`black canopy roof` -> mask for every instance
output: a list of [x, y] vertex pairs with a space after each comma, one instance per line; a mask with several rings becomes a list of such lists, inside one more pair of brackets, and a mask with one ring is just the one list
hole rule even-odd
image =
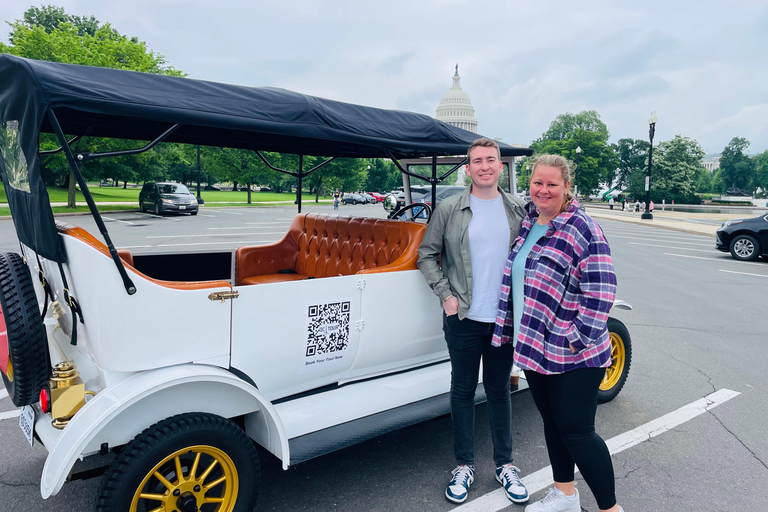
[[[53, 111], [65, 134], [141, 140], [153, 140], [174, 125], [180, 125], [165, 141], [329, 157], [376, 158], [392, 157], [398, 159], [430, 156], [462, 155], [480, 135], [448, 125], [423, 114], [373, 108], [320, 98], [271, 87], [244, 87], [191, 79], [103, 68], [30, 60], [0, 53], [0, 169], [19, 238], [23, 243], [49, 259], [62, 262], [64, 257], [56, 231], [46, 190], [40, 174], [39, 132], [54, 132], [48, 113]], [[502, 156], [519, 156], [532, 154], [530, 149], [500, 144]]]
[[[65, 133], [73, 135], [88, 133], [93, 136], [146, 140], [153, 139], [174, 123], [183, 125], [165, 141], [231, 147], [309, 155], [347, 157], [387, 157], [386, 148], [398, 159], [432, 155], [461, 155], [479, 135], [443, 123], [423, 114], [367, 107], [305, 95], [274, 87], [245, 87], [184, 78], [112, 69], [38, 61], [0, 55], [0, 83], [3, 89], [25, 82], [32, 86], [19, 94], [34, 104], [39, 112], [53, 107]], [[503, 156], [530, 155], [530, 150], [501, 144]], [[41, 131], [52, 131], [46, 119], [41, 126]]]

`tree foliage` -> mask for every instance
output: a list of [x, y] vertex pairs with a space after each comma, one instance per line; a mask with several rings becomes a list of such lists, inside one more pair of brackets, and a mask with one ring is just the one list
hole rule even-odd
[[749, 147], [750, 143], [744, 138], [734, 137], [723, 151], [720, 160], [720, 167], [723, 172], [723, 180], [727, 189], [731, 190], [735, 193], [744, 192], [752, 194], [757, 186], [754, 182], [755, 162], [743, 152]]
[[[608, 142], [610, 135], [606, 125], [601, 121], [597, 111], [584, 111], [576, 114], [567, 113], [559, 115], [550, 125], [547, 131], [538, 139], [531, 144], [536, 153], [541, 154], [545, 153], [561, 155], [577, 163], [574, 175], [574, 183], [580, 195], [589, 195], [595, 193], [600, 187], [600, 183], [611, 183], [619, 161], [615, 152]], [[582, 149], [577, 158], [577, 147]]]
[[624, 138], [619, 140], [616, 144], [611, 145], [618, 158], [618, 164], [614, 184], [619, 190], [625, 189], [629, 184], [631, 176], [635, 173], [644, 174], [647, 163], [648, 151], [650, 146], [649, 142], [643, 140], [628, 138]]
[[[668, 203], [672, 200], [679, 203], [695, 203], [700, 202], [695, 194], [695, 179], [698, 171], [703, 168], [702, 161], [705, 154], [696, 140], [676, 134], [672, 140], [661, 142], [655, 150], [653, 156], [651, 191], [651, 200], [658, 202], [665, 198]], [[642, 193], [637, 197], [645, 197]]]

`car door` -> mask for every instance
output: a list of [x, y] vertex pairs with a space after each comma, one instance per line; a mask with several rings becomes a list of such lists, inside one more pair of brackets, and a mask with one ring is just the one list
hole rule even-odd
[[357, 353], [360, 339], [359, 323], [361, 308], [360, 276], [350, 275], [234, 287], [240, 296], [233, 301], [231, 366], [246, 374], [266, 396], [272, 400], [336, 384], [347, 376]]

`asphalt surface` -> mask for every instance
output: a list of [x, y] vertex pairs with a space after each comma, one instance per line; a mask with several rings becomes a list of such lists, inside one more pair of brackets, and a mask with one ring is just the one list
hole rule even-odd
[[[738, 262], [715, 250], [712, 236], [662, 229], [660, 224], [613, 220], [594, 211], [610, 242], [619, 281], [618, 296], [634, 304], [634, 310], [611, 312], [628, 326], [632, 338], [633, 360], [627, 384], [615, 401], [598, 407], [597, 430], [607, 440], [626, 433], [724, 388], [741, 394], [672, 429], [613, 455], [618, 499], [625, 511], [693, 510], [712, 511], [764, 511], [768, 500], [768, 387], [765, 306], [765, 291], [768, 284], [768, 261]], [[262, 484], [257, 511], [447, 511], [456, 508], [442, 496], [453, 465], [450, 417], [442, 417], [309, 461], [283, 472], [278, 461], [262, 452]], [[108, 213], [107, 224], [117, 246], [130, 247], [135, 253], [232, 249], [244, 243], [267, 243], [281, 238], [295, 212], [295, 207], [232, 209], [205, 207], [198, 216], [159, 217], [136, 213]], [[18, 427], [18, 418], [0, 420], [0, 510], [10, 511], [92, 510], [100, 479], [69, 482], [58, 496], [43, 501], [39, 494], [39, 479], [47, 452], [42, 446], [29, 447]], [[515, 462], [525, 476], [548, 466], [541, 423], [528, 392], [512, 396]], [[483, 496], [498, 489], [493, 474], [490, 437], [485, 406], [478, 406], [476, 439], [477, 475], [466, 510], [477, 510]], [[18, 251], [11, 221], [0, 221], [0, 251]], [[384, 216], [380, 205], [342, 206], [341, 214]], [[577, 476], [583, 511], [599, 510], [582, 478]], [[97, 233], [89, 216], [65, 219]], [[8, 398], [1, 398], [0, 413], [15, 409]], [[331, 206], [310, 206], [309, 211], [332, 211]], [[524, 510], [523, 506], [507, 504], [504, 510]], [[533, 495], [533, 501], [544, 496], [544, 489]], [[86, 460], [83, 466], [99, 462]]]

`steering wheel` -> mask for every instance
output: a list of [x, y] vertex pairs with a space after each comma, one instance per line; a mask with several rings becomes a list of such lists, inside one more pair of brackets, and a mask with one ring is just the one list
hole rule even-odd
[[[424, 218], [423, 215], [426, 215], [426, 222], [429, 223], [432, 213], [431, 207], [425, 203], [412, 203], [394, 211], [388, 215], [387, 219], [409, 220], [414, 222], [419, 218]], [[408, 219], [405, 213], [409, 210], [413, 210], [412, 215], [413, 219]]]

